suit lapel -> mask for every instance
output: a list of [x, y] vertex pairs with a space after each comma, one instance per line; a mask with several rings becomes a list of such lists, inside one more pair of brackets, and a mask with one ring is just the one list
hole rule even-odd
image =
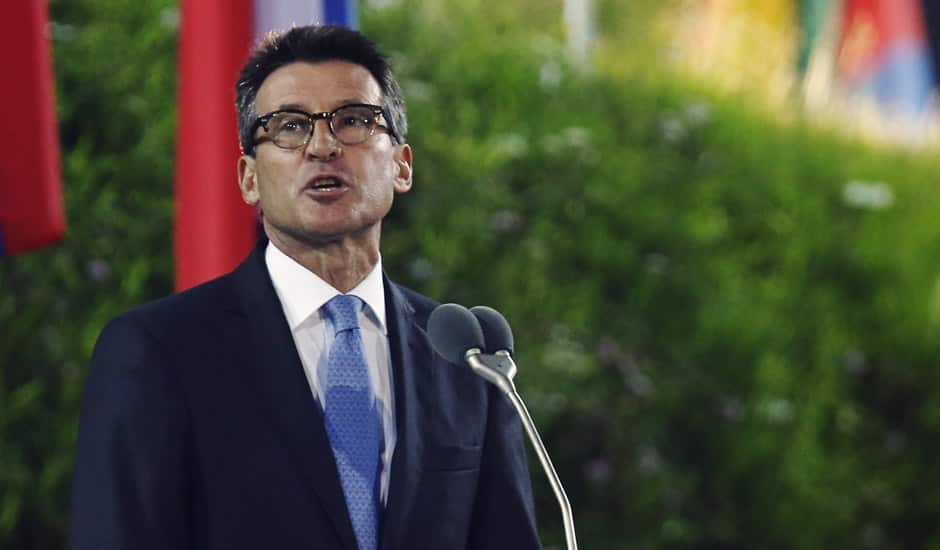
[[344, 548], [353, 549], [358, 548], [320, 409], [312, 395], [281, 305], [272, 285], [264, 259], [264, 248], [267, 241], [262, 241], [233, 274], [235, 288], [241, 299], [241, 310], [237, 313], [244, 317], [249, 325], [244, 344], [248, 344], [252, 352], [243, 354], [240, 366], [259, 399], [260, 407], [290, 449], [297, 466], [309, 483], [334, 527]]
[[421, 424], [426, 406], [423, 389], [429, 386], [433, 372], [430, 367], [431, 352], [423, 331], [415, 322], [413, 309], [401, 292], [385, 277], [385, 285], [387, 317], [389, 321], [389, 344], [394, 381], [397, 440], [391, 467], [389, 492], [384, 520], [381, 548], [388, 549], [399, 548], [414, 503], [415, 495], [420, 479], [421, 466], [420, 461], [424, 445]]

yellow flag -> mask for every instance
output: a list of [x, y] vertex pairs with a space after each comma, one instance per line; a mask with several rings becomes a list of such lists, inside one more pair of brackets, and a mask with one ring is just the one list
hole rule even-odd
[[679, 66], [693, 73], [717, 82], [723, 87], [735, 90], [758, 91], [773, 99], [783, 100], [790, 94], [796, 81], [795, 70], [799, 44], [796, 7], [793, 0], [687, 0], [678, 4], [677, 11], [670, 16], [678, 23], [674, 25]]

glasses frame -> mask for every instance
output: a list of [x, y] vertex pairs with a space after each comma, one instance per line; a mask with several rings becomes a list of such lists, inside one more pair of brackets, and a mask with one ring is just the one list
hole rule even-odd
[[[365, 142], [375, 134], [376, 129], [381, 129], [391, 135], [390, 127], [379, 123], [379, 118], [383, 117], [388, 120], [383, 107], [371, 104], [360, 103], [344, 104], [331, 112], [310, 113], [297, 109], [284, 109], [273, 111], [257, 117], [251, 127], [252, 144], [250, 154], [254, 154], [257, 146], [265, 141], [269, 141], [279, 148], [287, 150], [296, 150], [306, 147], [312, 138], [318, 120], [326, 120], [331, 136], [343, 145], [357, 145]], [[311, 125], [310, 130], [303, 142], [295, 147], [287, 147], [280, 145], [271, 137], [265, 134], [257, 137], [255, 135], [259, 128], [264, 128], [266, 133], [268, 129], [267, 124], [275, 116], [284, 113], [303, 115], [310, 120]], [[350, 142], [342, 140], [337, 134], [333, 126], [334, 117], [339, 111], [356, 107], [362, 107], [370, 109], [373, 115], [370, 131], [362, 140]]]

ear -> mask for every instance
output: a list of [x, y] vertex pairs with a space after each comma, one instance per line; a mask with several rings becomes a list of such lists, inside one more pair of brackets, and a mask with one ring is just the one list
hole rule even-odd
[[397, 193], [404, 193], [410, 190], [413, 182], [412, 178], [413, 172], [412, 152], [409, 144], [404, 144], [398, 147], [395, 156], [396, 172], [394, 182], [394, 191]]
[[259, 204], [260, 196], [257, 184], [256, 165], [256, 159], [247, 155], [242, 155], [239, 159], [237, 164], [238, 178], [238, 183], [242, 197], [245, 203], [253, 206]]

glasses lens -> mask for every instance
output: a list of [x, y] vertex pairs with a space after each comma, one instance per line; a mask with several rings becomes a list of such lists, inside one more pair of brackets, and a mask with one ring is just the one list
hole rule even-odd
[[311, 128], [311, 122], [310, 118], [304, 115], [296, 113], [276, 113], [269, 121], [267, 125], [267, 133], [275, 144], [283, 148], [296, 148], [302, 146], [310, 134]]
[[338, 140], [346, 144], [356, 144], [364, 142], [371, 135], [376, 124], [376, 116], [371, 108], [360, 106], [349, 106], [338, 109], [334, 114], [330, 123], [334, 134]]

